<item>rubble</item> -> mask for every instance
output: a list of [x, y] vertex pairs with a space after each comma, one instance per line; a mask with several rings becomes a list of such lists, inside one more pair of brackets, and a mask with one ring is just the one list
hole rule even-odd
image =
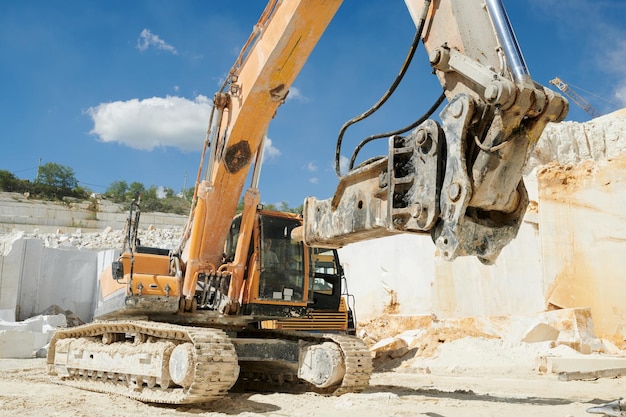
[[573, 372], [578, 364], [581, 372], [597, 371], [600, 365], [626, 369], [626, 353], [612, 342], [596, 338], [593, 332], [593, 322], [589, 309], [563, 309], [539, 313], [533, 316], [454, 318], [440, 319], [431, 314], [421, 316], [387, 315], [363, 324], [358, 333], [370, 347], [376, 370], [383, 371], [394, 369], [401, 372], [414, 372], [445, 375], [450, 374], [469, 373], [476, 375], [513, 373], [522, 370], [528, 374]]
[[[55, 330], [59, 328], [63, 328], [67, 327], [66, 314], [41, 314], [20, 322], [0, 320], [0, 358], [13, 358], [20, 359], [36, 357], [45, 357], [45, 352]], [[66, 313], [71, 316], [71, 312]]]
[[66, 320], [66, 325], [58, 327], [73, 327], [85, 324], [75, 313], [70, 310], [65, 310], [57, 305], [52, 305], [39, 314], [44, 316], [49, 315], [63, 315]]
[[[22, 231], [16, 231], [4, 236], [0, 235], [0, 255], [5, 255], [10, 252], [11, 244], [16, 240], [21, 238], [28, 239], [39, 239], [43, 241], [44, 247], [55, 248], [66, 248], [92, 250], [115, 249], [122, 249], [125, 237], [125, 233], [121, 230], [112, 230], [109, 226], [101, 232], [85, 233], [78, 229], [72, 233], [65, 233], [60, 229], [55, 233], [41, 233], [36, 230], [31, 233], [26, 233]], [[138, 237], [142, 245], [146, 246], [170, 249], [174, 249], [180, 240], [180, 236], [182, 232], [182, 228], [176, 228], [158, 229], [153, 226], [146, 229], [140, 229], [138, 232]]]

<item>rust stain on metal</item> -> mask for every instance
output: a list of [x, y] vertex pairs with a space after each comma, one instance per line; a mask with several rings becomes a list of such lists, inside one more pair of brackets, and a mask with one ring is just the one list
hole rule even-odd
[[232, 174], [236, 173], [243, 168], [247, 166], [252, 156], [252, 152], [248, 141], [241, 141], [229, 146], [226, 150], [224, 160], [227, 171]]

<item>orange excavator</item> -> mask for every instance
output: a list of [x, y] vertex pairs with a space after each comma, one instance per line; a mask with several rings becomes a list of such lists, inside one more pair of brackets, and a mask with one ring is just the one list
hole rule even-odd
[[[135, 202], [131, 207], [124, 251], [99, 277], [100, 295], [93, 323], [56, 332], [47, 354], [51, 375], [61, 383], [86, 389], [119, 394], [147, 402], [182, 403], [202, 402], [222, 397], [236, 384], [249, 388], [280, 389], [294, 386], [334, 395], [362, 390], [368, 385], [372, 367], [370, 353], [362, 341], [354, 336], [354, 322], [336, 249], [348, 243], [400, 233], [429, 233], [444, 260], [472, 254], [489, 264], [516, 234], [529, 201], [522, 180], [523, 165], [547, 123], [564, 119], [568, 106], [564, 97], [532, 81], [500, 0], [405, 0], [417, 29], [409, 57], [421, 40], [444, 92], [428, 113], [410, 126], [384, 135], [388, 141], [388, 154], [352, 166], [363, 143], [354, 152], [349, 173], [341, 175], [339, 161], [343, 134], [349, 125], [371, 114], [376, 107], [345, 124], [338, 137], [336, 159], [340, 179], [335, 195], [327, 200], [306, 199], [302, 216], [262, 210], [258, 188], [265, 136], [270, 122], [312, 50], [342, 2], [338, 0], [271, 0], [223, 85], [215, 96], [189, 220], [177, 248], [170, 250], [140, 246], [137, 237], [141, 203]], [[251, 168], [251, 183], [243, 194], [244, 209], [240, 215], [234, 216]], [[447, 99], [437, 122], [430, 115]]]

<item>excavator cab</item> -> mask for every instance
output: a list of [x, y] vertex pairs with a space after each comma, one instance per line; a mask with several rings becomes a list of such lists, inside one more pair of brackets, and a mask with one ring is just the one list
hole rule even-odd
[[[302, 225], [301, 215], [265, 210], [257, 210], [248, 257], [242, 303], [242, 314], [249, 316], [259, 316], [264, 319], [259, 323], [262, 328], [313, 330], [322, 324], [325, 330], [348, 330], [348, 308], [342, 294], [342, 272], [336, 250], [331, 249], [313, 248], [292, 237], [292, 231]], [[225, 250], [227, 261], [234, 259], [238, 240], [242, 234], [242, 216], [236, 216], [232, 222]]]
[[260, 271], [258, 291], [258, 299], [272, 300], [303, 303], [306, 299], [308, 283], [305, 262], [304, 247], [302, 243], [291, 239], [291, 231], [300, 225], [298, 218], [291, 218], [275, 217], [267, 214], [259, 216], [260, 266]]

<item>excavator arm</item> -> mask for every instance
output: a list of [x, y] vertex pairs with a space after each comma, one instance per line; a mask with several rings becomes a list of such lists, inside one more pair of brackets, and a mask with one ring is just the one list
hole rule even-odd
[[485, 263], [493, 263], [500, 252], [516, 235], [528, 205], [528, 199], [522, 178], [522, 170], [546, 123], [561, 121], [567, 113], [568, 103], [562, 96], [534, 82], [530, 76], [501, 0], [405, 0], [429, 55], [430, 62], [442, 86], [448, 102], [440, 114], [441, 123], [431, 119], [425, 121], [406, 136], [395, 135], [389, 138], [388, 155], [357, 167], [341, 177], [335, 195], [330, 199], [321, 201], [311, 197], [305, 200], [302, 238], [308, 245], [335, 248], [354, 242], [400, 233], [430, 233], [443, 259], [452, 260], [459, 256], [474, 255]]
[[[521, 171], [546, 123], [563, 119], [567, 111], [567, 102], [559, 95], [533, 82], [529, 74], [500, 0], [405, 0], [448, 102], [440, 114], [441, 121], [426, 120], [406, 136], [392, 135], [389, 139], [388, 155], [356, 168], [341, 177], [335, 195], [329, 200], [305, 199], [304, 222], [299, 237], [311, 246], [336, 248], [349, 243], [399, 233], [430, 233], [444, 258], [450, 260], [463, 255], [475, 255], [485, 262], [493, 262], [502, 248], [516, 235], [528, 202]], [[212, 116], [203, 154], [208, 153], [208, 161], [200, 164], [192, 213], [178, 252], [184, 277], [182, 291], [190, 310], [199, 275], [225, 270], [230, 277], [228, 311], [234, 312], [242, 295], [243, 277], [252, 229], [253, 212], [260, 200], [257, 187], [265, 134], [271, 119], [285, 98], [294, 80], [340, 5], [342, 0], [271, 0], [220, 91], [215, 96]], [[244, 220], [237, 259], [223, 265], [223, 248], [234, 213], [250, 169], [254, 165], [252, 184], [245, 194]]]

